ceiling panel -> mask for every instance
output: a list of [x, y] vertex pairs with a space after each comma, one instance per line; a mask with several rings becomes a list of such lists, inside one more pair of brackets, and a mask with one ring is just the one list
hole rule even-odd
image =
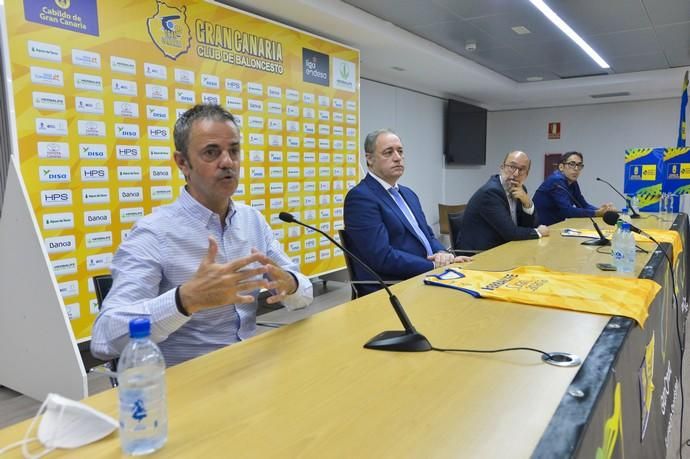
[[612, 57], [608, 62], [616, 73], [626, 73], [652, 70], [668, 66], [668, 62], [665, 55], [660, 52], [659, 53], [627, 56], [617, 57]]
[[460, 17], [466, 19], [498, 14], [511, 14], [524, 8], [525, 4], [529, 0], [464, 0], [460, 1], [456, 0], [431, 0], [431, 4], [441, 6]]
[[650, 27], [651, 23], [641, 2], [637, 0], [550, 0], [546, 3], [582, 37], [586, 38], [591, 35]]
[[672, 25], [664, 26], [658, 26], [655, 28], [657, 36], [663, 48], [676, 48], [683, 47], [687, 48], [690, 47], [690, 22], [685, 22]]
[[690, 66], [690, 53], [687, 47], [683, 48], [679, 48], [667, 49], [664, 52], [671, 66], [671, 67], [675, 67]]
[[426, 26], [415, 27], [409, 31], [422, 36], [446, 48], [454, 50], [464, 50], [465, 46], [468, 41], [474, 41], [477, 45], [477, 49], [501, 48], [506, 46], [502, 40], [495, 38], [479, 29], [466, 21], [458, 20], [459, 21], [444, 22]]
[[588, 41], [593, 48], [606, 60], [614, 57], [644, 54], [658, 53], [663, 50], [657, 39], [657, 35], [652, 28], [643, 29], [605, 34], [590, 37]]
[[641, 0], [652, 22], [658, 25], [672, 24], [680, 22], [686, 22], [690, 21], [690, 1], [686, 0]]
[[410, 29], [416, 26], [420, 26], [459, 19], [447, 10], [441, 7], [433, 5], [429, 0], [379, 0], [375, 1], [359, 0], [348, 0], [348, 3], [361, 9], [369, 13], [382, 18], [405, 29]]
[[[489, 34], [496, 39], [512, 45], [515, 42], [542, 42], [555, 40], [563, 38], [563, 34], [535, 8], [525, 8], [512, 14], [502, 14], [483, 17], [469, 20], [468, 22]], [[523, 26], [530, 30], [531, 34], [521, 35], [516, 34], [511, 28], [517, 26]]]

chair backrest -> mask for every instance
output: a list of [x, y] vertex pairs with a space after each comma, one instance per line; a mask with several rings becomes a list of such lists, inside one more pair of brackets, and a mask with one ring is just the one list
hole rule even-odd
[[[352, 282], [356, 280], [352, 265], [352, 261], [349, 255], [344, 252], [343, 255], [345, 260], [347, 273], [350, 280], [350, 284], [352, 292], [351, 299], [355, 299], [359, 297], [359, 293], [356, 288], [355, 284]], [[338, 232], [340, 240], [341, 245], [350, 251], [349, 240], [347, 239], [347, 235], [344, 229], [339, 229]]]
[[[111, 274], [104, 274], [102, 275], [97, 275], [92, 278], [99, 310], [101, 309], [104, 301], [112, 286], [113, 279]], [[118, 359], [112, 359], [105, 364], [106, 368], [113, 372], [117, 372]], [[113, 377], [110, 377], [110, 382], [112, 387], [117, 387], [118, 383], [117, 379]]]
[[102, 275], [97, 275], [93, 277], [93, 281], [96, 297], [98, 304], [99, 310], [101, 309], [103, 302], [106, 297], [112, 286], [113, 279], [111, 274], [104, 274]]
[[455, 246], [461, 236], [461, 228], [462, 220], [464, 216], [464, 210], [454, 213], [448, 213], [447, 223], [449, 227], [450, 231], [449, 235], [452, 250], [457, 250], [460, 248]]
[[450, 234], [450, 228], [448, 222], [448, 215], [451, 213], [456, 213], [464, 210], [467, 204], [460, 204], [454, 205], [442, 204], [438, 203], [439, 213], [439, 230], [440, 234]]

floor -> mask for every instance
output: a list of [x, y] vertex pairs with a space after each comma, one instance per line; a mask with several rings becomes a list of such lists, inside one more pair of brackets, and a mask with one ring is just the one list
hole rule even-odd
[[[308, 308], [296, 311], [288, 311], [283, 308], [275, 310], [269, 307], [264, 307], [259, 310], [260, 315], [257, 319], [258, 324], [264, 323], [270, 326], [258, 326], [258, 334], [271, 330], [277, 325], [289, 324], [303, 319], [311, 315], [349, 301], [351, 293], [349, 284], [335, 280], [330, 280], [326, 283], [319, 281], [314, 283], [315, 300]], [[31, 417], [35, 415], [42, 403], [5, 387], [0, 386], [0, 429]], [[111, 388], [108, 376], [96, 373], [89, 373], [87, 377], [89, 392], [92, 395]]]

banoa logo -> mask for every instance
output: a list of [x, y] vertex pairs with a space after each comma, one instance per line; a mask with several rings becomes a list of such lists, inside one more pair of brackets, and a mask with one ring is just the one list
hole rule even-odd
[[53, 253], [72, 252], [75, 248], [75, 236], [70, 235], [68, 236], [63, 236], [47, 238], [45, 240], [45, 244], [46, 250], [49, 254]]
[[127, 187], [123, 188], [119, 188], [118, 192], [119, 194], [119, 202], [141, 202], [143, 199], [143, 189], [140, 187]]
[[96, 211], [87, 211], [83, 213], [84, 217], [84, 226], [96, 226], [109, 225], [111, 222], [111, 214], [110, 210], [98, 210]]
[[72, 206], [72, 191], [67, 189], [64, 190], [45, 190], [41, 191], [41, 201], [43, 207]]
[[150, 179], [153, 181], [163, 181], [168, 180], [172, 178], [172, 171], [171, 167], [165, 166], [158, 167], [150, 167]]
[[81, 167], [81, 180], [84, 182], [99, 182], [108, 181], [108, 167]]
[[41, 182], [67, 183], [71, 181], [70, 170], [68, 166], [39, 166], [39, 177]]

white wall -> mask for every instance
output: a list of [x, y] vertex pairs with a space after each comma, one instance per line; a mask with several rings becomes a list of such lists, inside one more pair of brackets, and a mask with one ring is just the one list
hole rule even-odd
[[[496, 173], [499, 165], [507, 152], [517, 149], [526, 151], [532, 160], [532, 168], [526, 184], [532, 194], [543, 180], [544, 158], [545, 153], [561, 153], [572, 150], [583, 152], [586, 166], [579, 180], [584, 195], [594, 205], [612, 201], [619, 209], [625, 203], [604, 184], [594, 180], [598, 176], [607, 180], [622, 191], [624, 176], [624, 152], [626, 148], [641, 147], [667, 147], [676, 145], [679, 111], [679, 99], [665, 99], [660, 100], [497, 112], [489, 112], [487, 132], [487, 165], [483, 167], [455, 167], [445, 169], [446, 181], [444, 192], [445, 200], [449, 203], [464, 203], [481, 184], [492, 174]], [[556, 121], [561, 122], [561, 140], [547, 140], [547, 124]]]
[[[367, 80], [361, 80], [360, 139], [359, 149], [363, 166], [363, 140], [367, 133], [378, 128], [388, 127], [393, 129], [401, 136], [405, 150], [406, 171], [401, 183], [411, 187], [419, 196], [429, 223], [438, 231], [438, 203], [466, 203], [474, 192], [493, 174], [497, 173], [500, 164], [507, 153], [515, 149], [526, 150], [532, 160], [532, 168], [526, 184], [532, 194], [543, 180], [544, 154], [577, 150], [583, 152], [586, 166], [579, 180], [585, 196], [592, 204], [598, 205], [604, 202], [613, 202], [619, 209], [625, 203], [604, 184], [594, 180], [597, 175], [623, 190], [624, 149], [636, 147], [667, 147], [676, 145], [679, 110], [679, 99], [671, 99], [512, 111], [492, 112], [488, 113], [486, 166], [445, 166], [443, 158], [444, 115], [446, 102], [441, 99]], [[561, 122], [561, 140], [547, 140], [547, 126], [549, 122]]]
[[361, 137], [359, 147], [362, 166], [366, 169], [364, 158], [363, 142], [368, 132], [382, 128], [391, 128], [400, 135], [404, 147], [406, 170], [400, 183], [410, 187], [418, 194], [428, 221], [433, 227], [438, 221], [438, 203], [442, 201], [444, 187], [441, 181], [443, 177], [443, 139], [445, 100], [363, 79], [360, 88], [361, 92], [360, 127]]

